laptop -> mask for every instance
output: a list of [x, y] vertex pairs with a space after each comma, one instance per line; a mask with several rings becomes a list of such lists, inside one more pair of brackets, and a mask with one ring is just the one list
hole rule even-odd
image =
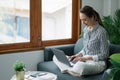
[[71, 67], [75, 64], [74, 63], [68, 60], [64, 52], [64, 51], [57, 49], [53, 48], [51, 49], [58, 60], [63, 63]]

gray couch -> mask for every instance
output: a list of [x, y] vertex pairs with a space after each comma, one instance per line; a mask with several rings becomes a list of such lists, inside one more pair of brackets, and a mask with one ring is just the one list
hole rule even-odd
[[[38, 71], [46, 71], [51, 72], [56, 74], [58, 78], [57, 80], [106, 80], [107, 73], [106, 75], [105, 72], [100, 73], [95, 75], [86, 76], [85, 78], [80, 78], [72, 76], [68, 74], [65, 74], [61, 73], [59, 69], [53, 61], [52, 62], [53, 52], [52, 53], [51, 48], [56, 48], [64, 51], [66, 55], [72, 55], [77, 53], [81, 50], [83, 46], [82, 39], [80, 39], [74, 44], [61, 46], [57, 46], [47, 47], [44, 49], [44, 62], [42, 62], [38, 63], [37, 68]], [[120, 52], [120, 46], [115, 47], [115, 46], [110, 44], [109, 48], [110, 52], [110, 56], [112, 53], [116, 53]], [[104, 73], [104, 77], [103, 75]]]

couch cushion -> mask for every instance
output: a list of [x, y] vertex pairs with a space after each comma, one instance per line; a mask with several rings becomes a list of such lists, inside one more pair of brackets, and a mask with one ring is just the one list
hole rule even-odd
[[53, 53], [51, 49], [52, 48], [60, 49], [60, 50], [64, 51], [66, 55], [73, 55], [74, 51], [74, 44], [70, 44], [66, 45], [56, 46], [45, 47], [44, 52], [44, 61], [51, 61], [53, 57], [54, 54]]
[[83, 47], [83, 38], [79, 38], [81, 39], [78, 39], [74, 47], [74, 54], [77, 54], [80, 50], [81, 52], [81, 50]]
[[56, 64], [52, 61], [47, 61], [45, 62], [40, 62], [37, 66], [37, 70], [40, 71], [46, 71], [51, 72], [57, 75], [58, 79], [56, 80], [101, 80], [98, 78], [101, 78], [102, 74], [102, 73], [98, 75], [90, 76], [89, 76], [85, 78], [80, 78], [72, 76], [68, 74], [65, 74], [64, 72], [64, 74], [60, 72], [60, 71]]
[[112, 55], [114, 53], [120, 53], [120, 45], [110, 44], [109, 47], [109, 55]]

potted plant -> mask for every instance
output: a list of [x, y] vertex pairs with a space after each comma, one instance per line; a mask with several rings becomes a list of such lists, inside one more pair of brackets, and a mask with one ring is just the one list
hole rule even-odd
[[25, 64], [23, 62], [19, 61], [17, 61], [17, 62], [13, 64], [13, 67], [16, 72], [16, 80], [24, 80], [25, 70]]
[[107, 31], [109, 36], [109, 39], [110, 43], [120, 45], [120, 9], [117, 9], [115, 12], [114, 16], [113, 17], [109, 15], [110, 16], [104, 16], [103, 19], [103, 23], [104, 27]]
[[108, 73], [110, 73], [109, 76], [108, 80], [120, 80], [119, 78], [120, 72], [120, 53], [116, 54], [114, 54], [109, 57], [109, 59], [112, 65], [109, 70], [111, 71]]
[[[109, 41], [111, 48], [113, 45], [114, 49], [113, 48], [111, 52], [114, 53], [114, 51], [120, 51], [117, 49], [120, 49], [120, 9], [118, 9], [115, 11], [115, 15], [114, 13], [113, 18], [111, 15], [107, 16], [104, 16], [102, 20], [103, 20], [103, 23], [104, 27], [108, 33], [109, 37]], [[112, 54], [112, 56], [110, 52], [109, 62], [113, 65], [106, 71], [109, 73], [109, 78], [108, 76], [109, 79], [107, 80], [119, 80], [120, 68], [120, 62], [119, 64], [120, 58], [119, 60], [120, 54]]]

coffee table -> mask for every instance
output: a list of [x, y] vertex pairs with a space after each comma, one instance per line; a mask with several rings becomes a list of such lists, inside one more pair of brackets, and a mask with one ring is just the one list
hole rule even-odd
[[[40, 71], [27, 71], [26, 73], [25, 71], [25, 76], [24, 80], [57, 80], [57, 75], [54, 74], [50, 72]], [[16, 80], [16, 76], [15, 75], [9, 80]]]

